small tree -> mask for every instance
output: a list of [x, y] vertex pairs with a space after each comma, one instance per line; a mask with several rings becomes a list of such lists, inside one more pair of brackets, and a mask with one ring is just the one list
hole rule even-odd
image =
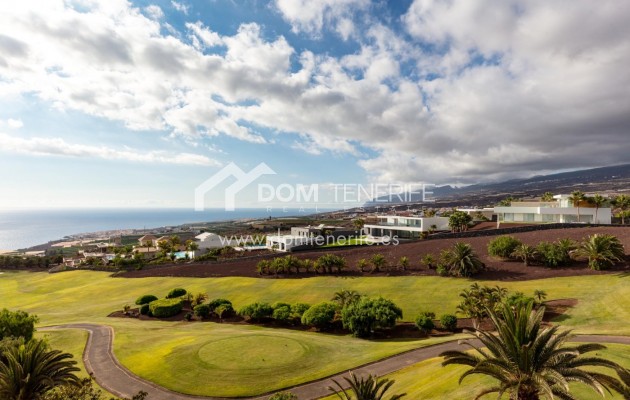
[[618, 262], [622, 261], [625, 256], [624, 248], [618, 238], [612, 235], [606, 235], [594, 234], [583, 241], [579, 248], [575, 250], [572, 254], [578, 257], [588, 259], [589, 267], [594, 270], [606, 269]]
[[457, 323], [458, 321], [456, 316], [451, 314], [445, 314], [440, 317], [440, 323], [444, 329], [445, 329], [452, 332], [457, 328]]
[[457, 242], [450, 251], [445, 252], [441, 258], [442, 265], [448, 269], [448, 271], [451, 275], [463, 277], [470, 277], [480, 272], [485, 266], [473, 250], [471, 245], [463, 242]]
[[17, 338], [19, 337], [23, 337], [25, 341], [30, 341], [32, 338], [35, 331], [35, 324], [39, 321], [38, 317], [23, 311], [10, 311], [5, 308], [0, 311], [0, 340], [11, 337]]
[[433, 319], [435, 318], [435, 313], [431, 312], [421, 312], [416, 319], [415, 322], [416, 325], [421, 332], [425, 334], [429, 333], [434, 327]]
[[487, 317], [490, 310], [496, 310], [503, 301], [507, 295], [507, 289], [496, 286], [495, 287], [481, 286], [474, 282], [469, 289], [464, 289], [460, 294], [462, 301], [457, 307], [458, 312], [472, 319], [474, 327], [477, 327], [482, 320]]
[[405, 256], [402, 256], [399, 260], [398, 264], [400, 268], [400, 269], [404, 271], [408, 269], [409, 265], [409, 258]]
[[378, 272], [385, 266], [387, 262], [384, 256], [384, 255], [380, 254], [376, 254], [371, 257], [370, 261], [373, 267], [371, 271], [372, 273], [377, 272]]
[[357, 261], [357, 267], [361, 273], [366, 271], [369, 264], [369, 263], [366, 259], [362, 258]]
[[511, 254], [511, 257], [522, 260], [525, 266], [529, 266], [531, 261], [537, 257], [538, 253], [535, 247], [530, 246], [526, 244], [519, 244]]
[[343, 257], [332, 254], [326, 254], [319, 257], [316, 262], [316, 267], [320, 270], [326, 273], [333, 273], [333, 269], [337, 269], [337, 272], [340, 273], [342, 269], [346, 267], [346, 262]]
[[472, 221], [472, 216], [465, 212], [461, 211], [454, 211], [449, 217], [449, 225], [453, 232], [459, 232], [466, 231], [469, 225]]
[[332, 301], [338, 304], [340, 309], [346, 306], [354, 303], [360, 300], [362, 296], [356, 291], [343, 289], [343, 290], [336, 292], [331, 300]]
[[543, 290], [539, 290], [538, 289], [534, 290], [534, 296], [536, 299], [538, 304], [542, 304], [547, 297], [547, 293]]
[[394, 326], [397, 319], [402, 318], [402, 310], [391, 301], [381, 297], [375, 298], [368, 298], [364, 297], [358, 301], [345, 306], [342, 310], [341, 315], [344, 328], [350, 330], [354, 336], [365, 338], [371, 336], [375, 328], [389, 328]]
[[578, 190], [571, 193], [569, 197], [569, 199], [573, 205], [577, 210], [577, 222], [580, 222], [580, 203], [586, 200], [586, 197], [584, 193]]
[[503, 235], [505, 236], [500, 236], [490, 241], [489, 242], [487, 247], [489, 256], [504, 258], [509, 258], [517, 247], [522, 244], [520, 241], [512, 236], [507, 236]]
[[436, 264], [436, 260], [434, 255], [430, 254], [427, 254], [422, 257], [421, 262], [424, 265], [429, 269], [433, 269], [434, 268]]
[[204, 292], [202, 293], [198, 293], [195, 295], [193, 297], [191, 304], [193, 307], [200, 304], [204, 303], [208, 298], [208, 294]]
[[319, 330], [323, 330], [331, 327], [338, 307], [333, 303], [327, 302], [323, 302], [310, 307], [303, 315], [301, 321], [303, 325], [313, 326]]

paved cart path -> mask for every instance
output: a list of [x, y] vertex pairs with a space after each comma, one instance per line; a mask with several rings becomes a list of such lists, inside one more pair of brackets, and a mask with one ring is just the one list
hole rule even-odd
[[[93, 324], [67, 324], [41, 328], [40, 331], [64, 329], [79, 329], [86, 330], [89, 335], [83, 358], [88, 373], [92, 374], [99, 385], [113, 394], [122, 397], [131, 397], [140, 391], [148, 392], [147, 400], [186, 400], [190, 399], [221, 400], [226, 399], [219, 397], [207, 397], [188, 395], [177, 393], [146, 380], [132, 373], [118, 361], [113, 353], [113, 346], [114, 330], [109, 326]], [[382, 376], [428, 359], [436, 357], [441, 353], [448, 350], [460, 350], [464, 348], [455, 340], [448, 342], [416, 349], [374, 362], [352, 369], [357, 375], [368, 374]], [[347, 371], [332, 376], [293, 387], [289, 390], [298, 396], [300, 400], [310, 400], [320, 398], [332, 394], [327, 388], [333, 384], [332, 379], [339, 381], [343, 380], [343, 376], [347, 376]], [[588, 335], [578, 335], [571, 340], [577, 342], [630, 344], [630, 337], [618, 336]], [[256, 400], [266, 400], [270, 394], [245, 398]]]

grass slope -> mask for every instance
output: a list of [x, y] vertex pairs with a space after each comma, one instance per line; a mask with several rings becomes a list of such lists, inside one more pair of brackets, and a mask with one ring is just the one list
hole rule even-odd
[[[364, 341], [348, 337], [275, 329], [207, 323], [155, 322], [107, 318], [109, 313], [133, 302], [141, 294], [153, 294], [162, 297], [173, 287], [183, 287], [195, 292], [206, 291], [211, 298], [222, 297], [232, 300], [236, 308], [255, 301], [317, 302], [327, 300], [339, 289], [352, 289], [368, 295], [381, 295], [394, 300], [403, 309], [405, 320], [413, 320], [418, 309], [431, 310], [438, 314], [453, 313], [458, 302], [458, 292], [473, 282], [463, 279], [432, 277], [379, 277], [347, 278], [325, 277], [302, 279], [207, 278], [152, 278], [132, 279], [110, 278], [107, 273], [82, 271], [55, 274], [19, 272], [5, 272], [0, 275], [1, 307], [25, 310], [39, 315], [42, 325], [76, 322], [90, 322], [112, 325], [116, 331], [115, 353], [122, 363], [141, 376], [172, 389], [189, 393], [229, 396], [254, 394], [304, 382], [429, 343], [421, 340], [381, 342]], [[630, 309], [624, 306], [630, 301], [629, 277], [621, 275], [603, 275], [550, 279], [520, 282], [482, 282], [489, 285], [496, 284], [531, 294], [535, 288], [545, 290], [551, 299], [578, 298], [580, 302], [564, 316], [562, 324], [582, 333], [600, 333], [630, 335]], [[65, 344], [72, 345], [73, 341], [69, 339]]]

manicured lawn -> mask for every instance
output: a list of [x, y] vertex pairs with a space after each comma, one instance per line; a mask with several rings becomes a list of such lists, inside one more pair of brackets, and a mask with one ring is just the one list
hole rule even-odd
[[73, 360], [78, 361], [76, 366], [82, 370], [77, 375], [81, 377], [88, 377], [88, 374], [82, 361], [83, 350], [84, 350], [88, 336], [86, 331], [69, 329], [65, 330], [45, 331], [36, 332], [35, 337], [46, 339], [52, 348], [62, 350], [73, 355]]
[[[414, 365], [394, 373], [385, 376], [385, 378], [393, 379], [397, 382], [391, 387], [391, 393], [407, 393], [407, 398], [429, 400], [456, 399], [471, 399], [484, 388], [490, 387], [496, 381], [490, 378], [475, 375], [468, 377], [460, 386], [458, 382], [459, 378], [469, 367], [459, 366], [441, 367], [441, 359], [435, 358]], [[602, 351], [597, 354], [627, 367], [630, 367], [630, 346], [610, 344], [607, 350]], [[579, 384], [572, 384], [572, 393], [579, 399], [591, 399], [602, 398], [595, 392]], [[616, 394], [612, 395], [607, 393], [605, 399], [623, 400], [623, 396]], [[496, 395], [486, 395], [483, 399], [496, 399]], [[338, 399], [335, 395], [324, 398], [326, 400], [334, 400]], [[502, 398], [507, 399], [507, 395]]]
[[[116, 329], [115, 352], [122, 363], [139, 375], [175, 390], [198, 394], [229, 395], [243, 395], [263, 392], [314, 379], [428, 343], [421, 340], [382, 342], [363, 341], [349, 337], [250, 326], [206, 323], [160, 322], [107, 318], [109, 313], [133, 302], [141, 294], [154, 294], [162, 298], [173, 287], [183, 287], [195, 292], [206, 291], [211, 298], [222, 297], [232, 300], [236, 308], [255, 301], [277, 301], [314, 303], [330, 299], [336, 290], [351, 289], [370, 295], [380, 295], [393, 300], [403, 309], [405, 320], [412, 320], [419, 309], [435, 311], [437, 315], [455, 312], [459, 291], [473, 282], [462, 279], [434, 277], [373, 277], [351, 278], [322, 277], [303, 279], [207, 278], [148, 278], [132, 279], [110, 278], [107, 273], [82, 271], [55, 274], [18, 272], [5, 272], [0, 275], [1, 307], [25, 310], [39, 315], [42, 325], [72, 322], [91, 322], [111, 325]], [[602, 275], [550, 279], [520, 282], [481, 282], [488, 285], [499, 285], [530, 294], [536, 289], [546, 290], [550, 299], [579, 298], [579, 303], [564, 316], [561, 324], [578, 332], [630, 335], [630, 278], [622, 275]], [[57, 339], [61, 349], [77, 352], [74, 339]], [[426, 375], [427, 382], [434, 385], [442, 381], [444, 370]]]

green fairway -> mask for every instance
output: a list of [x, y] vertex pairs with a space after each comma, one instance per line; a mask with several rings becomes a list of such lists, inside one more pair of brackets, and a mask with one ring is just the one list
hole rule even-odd
[[[497, 381], [487, 377], [475, 375], [467, 377], [461, 385], [458, 382], [460, 375], [469, 368], [464, 366], [455, 366], [441, 367], [441, 359], [433, 358], [385, 376], [383, 378], [395, 379], [395, 383], [391, 389], [391, 393], [407, 393], [407, 398], [429, 400], [456, 399], [471, 399], [484, 388], [490, 387]], [[610, 344], [606, 350], [597, 352], [597, 356], [602, 356], [630, 368], [630, 346]], [[602, 399], [599, 395], [583, 385], [571, 384], [571, 393], [579, 399]], [[616, 394], [606, 394], [605, 400], [622, 400], [623, 396]], [[335, 395], [324, 398], [324, 400], [339, 400]], [[486, 395], [483, 399], [496, 399], [496, 395]], [[605, 370], [599, 372], [611, 372]], [[502, 399], [508, 399], [505, 395]]]
[[77, 367], [81, 369], [81, 372], [77, 374], [81, 377], [87, 377], [89, 376], [82, 361], [83, 350], [84, 350], [88, 336], [86, 331], [69, 329], [65, 330], [45, 331], [36, 332], [35, 337], [46, 339], [52, 348], [62, 350], [73, 355], [75, 361], [77, 361]]
[[[72, 322], [89, 322], [112, 325], [116, 333], [114, 347], [117, 356], [123, 364], [141, 376], [172, 389], [194, 394], [239, 395], [259, 393], [314, 379], [429, 343], [421, 340], [378, 342], [365, 341], [349, 337], [251, 326], [192, 322], [159, 322], [128, 319], [107, 318], [108, 314], [134, 302], [141, 294], [154, 294], [162, 298], [173, 287], [184, 287], [194, 293], [204, 291], [212, 298], [222, 297], [232, 300], [236, 309], [255, 301], [274, 302], [278, 301], [314, 303], [330, 299], [336, 290], [349, 289], [368, 295], [381, 295], [394, 301], [403, 309], [405, 321], [413, 320], [420, 309], [434, 311], [438, 316], [444, 313], [454, 313], [460, 290], [469, 286], [472, 281], [463, 279], [432, 277], [373, 277], [351, 278], [322, 277], [303, 279], [209, 278], [150, 278], [134, 279], [112, 278], [101, 272], [76, 271], [55, 274], [19, 272], [6, 272], [0, 275], [1, 306], [33, 312], [41, 318], [40, 326]], [[630, 335], [630, 310], [626, 306], [630, 299], [629, 278], [621, 275], [559, 278], [520, 282], [481, 282], [488, 285], [499, 285], [531, 294], [534, 289], [546, 290], [549, 299], [578, 298], [578, 305], [562, 317], [562, 325], [583, 333], [617, 334]], [[51, 333], [51, 340], [56, 340], [60, 348], [80, 354], [76, 347], [76, 338], [56, 338]]]

